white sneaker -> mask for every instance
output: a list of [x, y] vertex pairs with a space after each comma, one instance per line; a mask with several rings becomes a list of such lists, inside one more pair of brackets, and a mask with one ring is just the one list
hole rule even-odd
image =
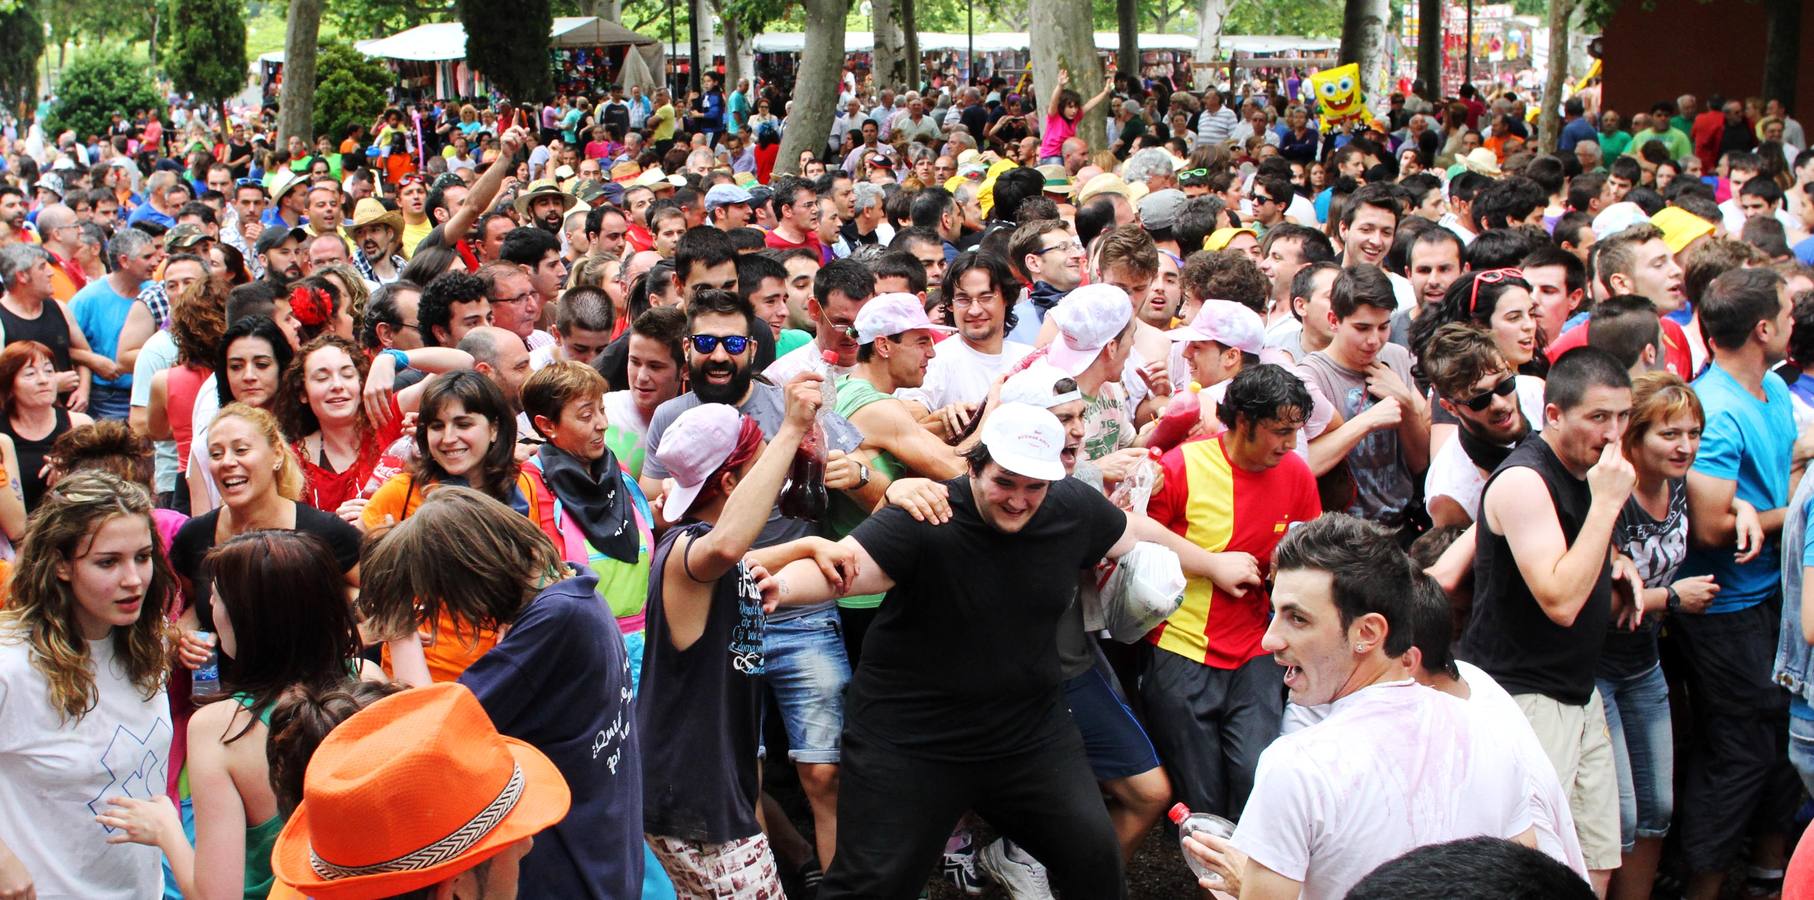
[[1013, 847], [1004, 839], [998, 839], [978, 852], [977, 867], [1003, 888], [1013, 900], [1053, 900], [1044, 866], [1017, 847]]
[[978, 851], [974, 843], [967, 843], [960, 849], [943, 853], [941, 871], [944, 879], [968, 896], [978, 896], [982, 894], [987, 883], [986, 878], [978, 871]]

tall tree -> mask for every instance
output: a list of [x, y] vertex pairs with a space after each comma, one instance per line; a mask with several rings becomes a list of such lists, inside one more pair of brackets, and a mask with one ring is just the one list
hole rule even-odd
[[324, 0], [290, 0], [287, 20], [283, 77], [279, 106], [279, 142], [285, 141], [292, 135], [312, 140], [313, 101], [320, 22]]
[[1138, 46], [1139, 22], [1139, 12], [1137, 0], [1116, 0], [1116, 25], [1118, 37], [1117, 63], [1118, 75], [1139, 79], [1140, 73], [1139, 65], [1140, 53]]
[[[1036, 97], [1042, 116], [1050, 111], [1047, 107], [1060, 70], [1068, 72], [1071, 88], [1086, 98], [1094, 96], [1103, 85], [1103, 75], [1095, 47], [1089, 0], [1031, 0], [1031, 49]], [[1102, 149], [1107, 145], [1104, 123], [1105, 105], [1100, 104], [1077, 123], [1077, 134], [1093, 149]]]
[[907, 85], [915, 90], [923, 83], [924, 61], [919, 48], [917, 0], [895, 0], [904, 37], [904, 66], [908, 79]]
[[1548, 23], [1549, 33], [1549, 56], [1540, 112], [1538, 141], [1542, 148], [1553, 150], [1557, 145], [1561, 127], [1560, 109], [1564, 84], [1568, 77], [1570, 23], [1578, 0], [1551, 0]]
[[799, 158], [804, 150], [822, 153], [830, 133], [841, 84], [841, 74], [845, 53], [845, 21], [850, 9], [850, 0], [800, 0], [805, 16], [804, 26], [806, 39], [796, 76], [792, 110], [775, 166], [777, 173], [797, 174]]
[[1429, 92], [1428, 100], [1438, 98], [1442, 95], [1442, 63], [1443, 36], [1441, 26], [1442, 0], [1418, 0], [1419, 24], [1417, 59], [1417, 77], [1424, 82]]
[[1192, 86], [1199, 91], [1206, 90], [1216, 82], [1216, 69], [1208, 65], [1220, 59], [1220, 39], [1225, 21], [1233, 4], [1233, 0], [1203, 0], [1198, 12], [1197, 49], [1194, 55]]
[[40, 5], [32, 0], [27, 0], [0, 12], [0, 34], [8, 35], [8, 39], [0, 42], [0, 99], [9, 107], [30, 103], [36, 93], [37, 79], [37, 63], [44, 50], [45, 32]]
[[534, 101], [553, 93], [550, 63], [550, 35], [554, 21], [549, 0], [458, 0], [459, 15], [467, 36], [466, 57], [471, 66], [486, 77], [503, 95], [520, 102]]
[[899, 86], [908, 84], [904, 44], [905, 38], [900, 27], [895, 0], [871, 0], [871, 22], [874, 35], [873, 73], [876, 86]]
[[1390, 0], [1346, 0], [1341, 38], [1340, 55], [1341, 62], [1358, 64], [1366, 101], [1370, 105], [1379, 105], [1385, 95], [1389, 81], [1387, 45]]
[[217, 106], [239, 92], [246, 85], [246, 27], [243, 3], [236, 0], [174, 0], [172, 14], [172, 44], [165, 66], [177, 90], [192, 93], [199, 98]]

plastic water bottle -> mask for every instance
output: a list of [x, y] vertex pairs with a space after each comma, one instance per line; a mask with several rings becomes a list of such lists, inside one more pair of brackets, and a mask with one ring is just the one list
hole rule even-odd
[[410, 435], [404, 435], [392, 442], [381, 455], [359, 496], [364, 499], [371, 499], [382, 485], [392, 477], [406, 470], [416, 454], [414, 441]]
[[219, 655], [218, 642], [212, 633], [197, 631], [196, 636], [209, 640], [211, 647], [207, 661], [192, 672], [192, 697], [199, 699], [212, 697], [220, 693], [221, 689], [219, 670]]
[[[1185, 804], [1177, 803], [1170, 810], [1167, 817], [1178, 827], [1181, 845], [1186, 838], [1193, 834], [1211, 835], [1225, 839], [1232, 836], [1235, 825], [1222, 817], [1206, 813], [1192, 813]], [[1221, 875], [1201, 862], [1186, 848], [1182, 855], [1192, 871], [1199, 879], [1205, 879], [1214, 887], [1221, 887], [1225, 883]]]

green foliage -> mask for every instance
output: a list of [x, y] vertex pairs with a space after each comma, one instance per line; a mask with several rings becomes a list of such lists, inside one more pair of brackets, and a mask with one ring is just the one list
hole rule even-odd
[[719, 10], [726, 19], [735, 22], [745, 35], [758, 35], [767, 30], [769, 25], [787, 14], [792, 3], [788, 0], [718, 0]]
[[394, 76], [384, 63], [369, 59], [346, 43], [337, 41], [322, 45], [318, 52], [312, 123], [314, 134], [331, 136], [337, 143], [347, 127], [354, 124], [369, 125], [385, 109], [386, 101], [383, 86], [394, 81]]
[[552, 93], [549, 35], [553, 25], [550, 0], [459, 0], [459, 14], [467, 35], [466, 53], [468, 62], [488, 79], [501, 94], [518, 101], [534, 101]]
[[324, 19], [336, 22], [341, 32], [359, 38], [387, 36], [420, 24], [450, 20], [453, 16], [452, 4], [439, 0], [328, 0]]
[[71, 129], [83, 138], [106, 133], [112, 114], [119, 113], [130, 117], [134, 111], [160, 106], [164, 101], [153, 84], [145, 67], [122, 48], [110, 47], [90, 51], [79, 57], [65, 69], [58, 90], [58, 103], [49, 115], [49, 132]]
[[37, 2], [19, 2], [11, 9], [0, 13], [0, 33], [8, 36], [6, 40], [0, 42], [0, 97], [8, 105], [31, 100], [35, 92], [37, 60], [43, 51], [45, 42], [40, 10]]
[[246, 27], [243, 4], [237, 0], [174, 0], [171, 48], [164, 65], [178, 91], [191, 92], [198, 98], [216, 105], [238, 93], [246, 82]]
[[1267, 0], [1236, 0], [1224, 24], [1224, 34], [1245, 34], [1298, 35], [1316, 37], [1337, 37], [1342, 31], [1344, 7], [1342, 0], [1293, 0], [1289, 2], [1271, 2]]

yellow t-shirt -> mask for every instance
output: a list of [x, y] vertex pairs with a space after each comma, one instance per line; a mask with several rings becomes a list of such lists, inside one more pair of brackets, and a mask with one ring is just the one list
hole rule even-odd
[[649, 120], [653, 123], [652, 140], [657, 142], [673, 139], [676, 129], [674, 108], [669, 104], [656, 109]]
[[406, 259], [412, 258], [416, 246], [434, 229], [434, 223], [425, 215], [421, 222], [412, 225], [405, 220], [402, 238], [402, 253]]

